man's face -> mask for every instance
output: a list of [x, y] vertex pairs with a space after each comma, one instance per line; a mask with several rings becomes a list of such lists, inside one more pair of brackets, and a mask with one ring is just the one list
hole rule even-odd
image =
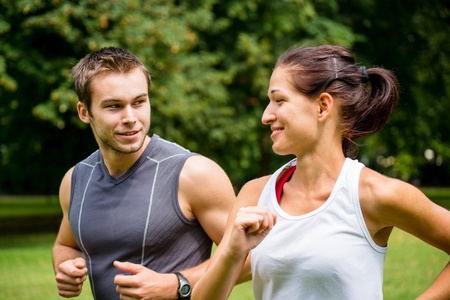
[[146, 78], [140, 69], [136, 68], [126, 73], [118, 73], [108, 72], [100, 74], [93, 78], [91, 85], [91, 107], [89, 113], [84, 105], [79, 102], [78, 109], [80, 119], [84, 122], [90, 124], [98, 144], [102, 152], [114, 152], [118, 154], [126, 154], [138, 152], [142, 148], [150, 126], [150, 103]]

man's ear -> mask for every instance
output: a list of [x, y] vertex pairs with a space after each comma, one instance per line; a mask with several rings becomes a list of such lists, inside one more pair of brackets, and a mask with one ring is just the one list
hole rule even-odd
[[319, 120], [324, 120], [330, 115], [333, 110], [334, 106], [334, 100], [332, 96], [328, 93], [321, 93], [318, 98], [318, 114]]
[[77, 107], [78, 114], [81, 121], [87, 124], [89, 124], [91, 123], [91, 119], [89, 113], [84, 103], [78, 102]]

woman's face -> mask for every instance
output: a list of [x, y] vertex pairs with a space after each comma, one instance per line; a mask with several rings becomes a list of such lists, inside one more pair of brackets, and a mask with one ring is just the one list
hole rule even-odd
[[273, 141], [273, 149], [276, 154], [283, 155], [294, 154], [298, 156], [313, 150], [318, 140], [318, 117], [320, 108], [316, 101], [313, 100], [296, 90], [294, 86], [290, 83], [291, 77], [285, 68], [279, 67], [273, 71], [270, 81], [268, 92], [269, 102], [262, 116], [262, 123], [270, 125], [272, 132], [271, 137]]

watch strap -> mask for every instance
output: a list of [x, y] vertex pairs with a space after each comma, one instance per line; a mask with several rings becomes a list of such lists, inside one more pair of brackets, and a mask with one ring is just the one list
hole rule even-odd
[[[185, 299], [189, 300], [190, 298], [191, 290], [191, 286], [188, 280], [182, 274], [178, 272], [174, 272], [174, 274], [177, 276], [179, 284], [178, 285], [177, 291], [179, 299]], [[184, 296], [181, 291], [182, 284], [183, 285], [188, 285], [189, 287], [189, 291], [188, 295]]]

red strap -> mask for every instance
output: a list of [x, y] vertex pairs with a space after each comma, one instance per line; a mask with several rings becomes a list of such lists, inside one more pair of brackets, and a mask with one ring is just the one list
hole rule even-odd
[[289, 180], [296, 168], [296, 166], [292, 166], [283, 171], [279, 178], [277, 179], [276, 186], [276, 195], [278, 203], [280, 203], [284, 184]]

